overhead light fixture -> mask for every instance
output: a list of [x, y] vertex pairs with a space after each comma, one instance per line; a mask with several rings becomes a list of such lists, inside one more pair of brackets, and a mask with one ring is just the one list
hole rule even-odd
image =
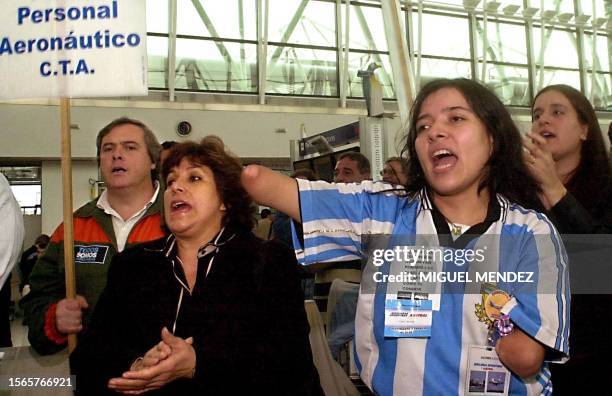
[[582, 14], [584, 15], [579, 15], [575, 16], [575, 21], [576, 23], [581, 25], [585, 25], [591, 17], [590, 15], [586, 15]]
[[501, 6], [501, 3], [496, 1], [490, 1], [486, 3], [486, 7], [485, 8], [488, 13], [496, 13], [498, 8]]
[[608, 18], [602, 17], [601, 17], [593, 20], [592, 23], [593, 27], [598, 28], [600, 28], [607, 22]]
[[543, 21], [544, 20], [549, 21], [553, 19], [557, 14], [557, 12], [553, 10], [547, 10], [541, 13]]
[[538, 13], [539, 9], [540, 8], [532, 7], [528, 7], [524, 9], [523, 9], [522, 13], [524, 17], [528, 18], [532, 18]]
[[519, 9], [521, 7], [517, 5], [509, 5], [503, 8], [503, 13], [506, 15], [510, 16], [514, 15]]
[[480, 2], [482, 0], [463, 0], [463, 4], [465, 9], [468, 10], [474, 10]]
[[567, 23], [574, 17], [574, 14], [572, 13], [562, 13], [558, 15], [557, 18], [560, 22]]

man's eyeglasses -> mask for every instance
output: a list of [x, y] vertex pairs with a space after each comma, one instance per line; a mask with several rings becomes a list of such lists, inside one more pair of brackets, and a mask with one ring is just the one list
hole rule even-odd
[[393, 176], [397, 178], [397, 175], [394, 169], [393, 168], [389, 166], [388, 168], [382, 168], [384, 169], [380, 171], [380, 176], [384, 176], [389, 175]]

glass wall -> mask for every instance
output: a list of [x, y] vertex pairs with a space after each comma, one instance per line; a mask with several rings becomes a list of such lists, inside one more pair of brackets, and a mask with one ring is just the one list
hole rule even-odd
[[[476, 25], [476, 37], [478, 52], [477, 76], [496, 92], [505, 104], [528, 106], [531, 98], [529, 86], [529, 73], [527, 49], [526, 31], [523, 25], [502, 20], [477, 18]], [[511, 36], [514, 40], [507, 40]]]
[[266, 93], [273, 94], [303, 95], [314, 96], [338, 96], [337, 77], [337, 49], [335, 27], [335, 3], [329, 2], [298, 0], [268, 0], [268, 48], [266, 60]]
[[[341, 16], [344, 30], [348, 22], [349, 36], [348, 76], [348, 88], [347, 97], [363, 98], [362, 78], [357, 76], [360, 70], [366, 70], [374, 62], [380, 67], [374, 72], [383, 89], [383, 98], [391, 99], [396, 97], [393, 87], [392, 72], [384, 26], [382, 11], [379, 5], [366, 3], [352, 2], [350, 6], [349, 21], [346, 20], [345, 4], [341, 9]], [[342, 32], [344, 38], [346, 30]]]
[[[380, 67], [374, 72], [383, 88], [384, 99], [395, 99], [395, 91], [380, 0], [349, 1], [348, 14], [345, 0], [147, 0], [147, 18], [149, 66], [149, 85], [151, 89], [324, 97], [363, 98], [361, 78], [356, 74], [376, 62]], [[528, 106], [535, 92], [548, 84], [565, 83], [582, 90], [598, 108], [612, 111], [611, 77], [612, 51], [611, 27], [612, 0], [501, 0], [497, 1], [459, 0], [415, 1], [401, 2], [406, 36], [416, 80], [420, 84], [438, 77], [465, 77], [481, 81], [493, 89], [506, 105]]]

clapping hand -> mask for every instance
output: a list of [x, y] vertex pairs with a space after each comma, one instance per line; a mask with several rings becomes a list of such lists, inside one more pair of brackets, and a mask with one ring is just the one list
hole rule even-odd
[[123, 373], [122, 377], [112, 378], [108, 383], [108, 387], [113, 390], [125, 394], [139, 394], [159, 388], [179, 378], [193, 378], [196, 362], [196, 357], [192, 337], [185, 339], [173, 335], [164, 327], [161, 333], [162, 341], [148, 351], [143, 358], [136, 361], [128, 372]]
[[567, 191], [564, 186], [557, 173], [553, 157], [547, 145], [546, 139], [537, 133], [530, 132], [523, 139], [523, 159], [529, 171], [541, 188], [540, 199], [547, 210], [549, 210], [561, 200]]

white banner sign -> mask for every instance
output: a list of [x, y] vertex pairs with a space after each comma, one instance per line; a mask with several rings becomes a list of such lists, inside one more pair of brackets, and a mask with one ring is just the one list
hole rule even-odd
[[146, 13], [144, 0], [2, 0], [0, 19], [0, 99], [146, 95], [147, 89]]

